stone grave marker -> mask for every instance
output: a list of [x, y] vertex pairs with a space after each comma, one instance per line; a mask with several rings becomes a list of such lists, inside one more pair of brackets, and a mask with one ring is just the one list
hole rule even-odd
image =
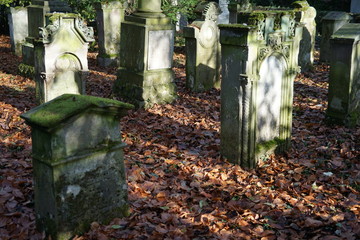
[[349, 127], [354, 127], [360, 124], [360, 42], [360, 23], [347, 23], [341, 27], [338, 31], [333, 34], [330, 41], [331, 53], [329, 86], [328, 99], [327, 120], [331, 123], [339, 123]]
[[324, 62], [328, 62], [332, 59], [330, 57], [331, 55], [332, 50], [330, 47], [330, 39], [333, 34], [345, 24], [351, 22], [352, 18], [350, 14], [345, 12], [332, 11], [325, 15], [322, 19], [322, 30], [320, 46], [320, 61]]
[[220, 86], [220, 55], [219, 32], [216, 21], [220, 12], [218, 4], [213, 2], [203, 2], [206, 4], [200, 4], [204, 19], [202, 20], [195, 21], [190, 25], [184, 29], [186, 56], [186, 87], [194, 91], [201, 91], [208, 90], [214, 87], [219, 88]]
[[90, 223], [94, 221], [105, 224], [109, 223], [113, 218], [126, 216], [128, 212], [127, 195], [127, 186], [123, 158], [123, 149], [126, 144], [121, 141], [119, 119], [126, 114], [127, 110], [132, 109], [132, 105], [113, 100], [90, 96], [68, 94], [64, 94], [21, 115], [32, 128], [32, 149], [34, 176], [34, 187], [36, 222], [38, 230], [43, 231], [54, 240], [66, 240], [76, 235], [88, 231]]
[[57, 0], [51, 0], [47, 1], [41, 0], [32, 0], [30, 5], [28, 7], [28, 37], [26, 37], [26, 40], [22, 47], [22, 63], [18, 66], [20, 74], [29, 77], [33, 77], [35, 72], [35, 66], [34, 42], [39, 36], [39, 28], [43, 27], [47, 24], [46, 19], [46, 14], [54, 12], [71, 12], [71, 9], [65, 1]]
[[174, 27], [171, 23], [170, 18], [165, 17], [161, 9], [161, 0], [138, 0], [138, 10], [132, 16], [125, 16], [125, 20], [121, 26], [122, 29], [120, 51], [120, 67], [118, 73], [118, 77], [114, 85], [114, 93], [139, 107], [149, 107], [155, 104], [171, 103], [176, 97], [176, 93], [174, 81], [174, 74], [172, 70], [172, 62], [174, 43]]
[[81, 94], [85, 94], [85, 82], [88, 71], [87, 53], [88, 51], [88, 43], [94, 41], [92, 28], [86, 26], [83, 20], [77, 14], [55, 13], [47, 15], [48, 23], [46, 27], [40, 29], [40, 33], [41, 37], [35, 41], [35, 72], [36, 90], [37, 98], [40, 103], [46, 102], [65, 93]]
[[8, 16], [9, 29], [10, 35], [11, 49], [16, 55], [21, 56], [22, 52], [22, 44], [24, 43], [25, 39], [28, 35], [28, 11], [26, 7], [10, 7], [10, 12]]
[[96, 15], [97, 13], [96, 19], [98, 34], [98, 39], [99, 53], [97, 57], [97, 61], [100, 66], [104, 67], [113, 66], [117, 66], [119, 61], [120, 42], [121, 28], [121, 24], [124, 20], [126, 4], [119, 1], [113, 1], [109, 2], [99, 2], [95, 3]]
[[281, 10], [271, 11], [255, 10], [251, 12], [238, 12], [243, 23], [219, 25], [222, 60], [221, 107], [221, 154], [231, 162], [247, 168], [254, 168], [258, 161], [274, 151], [285, 151], [290, 145], [292, 122], [293, 81], [299, 71], [298, 60], [298, 55], [303, 25], [296, 22], [293, 10]]
[[314, 60], [315, 43], [316, 31], [316, 24], [315, 20], [316, 14], [316, 9], [310, 6], [307, 1], [297, 1], [293, 3], [293, 7], [295, 8], [297, 20], [298, 22], [302, 22], [304, 24], [303, 33], [302, 39], [300, 43], [298, 62], [302, 72], [308, 71], [312, 68]]

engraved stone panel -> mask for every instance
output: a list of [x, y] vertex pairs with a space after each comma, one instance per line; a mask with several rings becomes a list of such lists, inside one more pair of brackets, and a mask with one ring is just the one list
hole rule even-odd
[[174, 45], [174, 34], [173, 30], [164, 30], [160, 31], [149, 31], [149, 35], [148, 56], [148, 70], [160, 69], [171, 68], [172, 64], [172, 57]]

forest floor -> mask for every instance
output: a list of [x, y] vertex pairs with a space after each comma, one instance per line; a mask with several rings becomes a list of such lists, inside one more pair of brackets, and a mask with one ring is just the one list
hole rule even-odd
[[[298, 75], [295, 81], [294, 90], [292, 148], [282, 155], [272, 155], [253, 170], [247, 170], [227, 162], [219, 155], [220, 107], [220, 91], [215, 89], [202, 93], [193, 93], [185, 89], [184, 55], [178, 51], [174, 58], [175, 81], [178, 88], [178, 99], [171, 104], [155, 106], [146, 110], [132, 110], [121, 121], [123, 139], [128, 145], [125, 149], [125, 160], [131, 215], [125, 218], [116, 218], [108, 226], [93, 222], [88, 232], [73, 238], [77, 240], [144, 239], [314, 239], [325, 240], [347, 239], [351, 240], [360, 239], [360, 127], [351, 129], [340, 126], [327, 126], [324, 121], [327, 104], [327, 92], [329, 72], [328, 65], [316, 64], [314, 70]], [[35, 106], [35, 81], [17, 75], [17, 66], [22, 60], [11, 53], [8, 36], [0, 36], [0, 231], [0, 240], [43, 239], [44, 235], [35, 230], [34, 196], [32, 174], [30, 129], [19, 116]], [[116, 75], [116, 68], [101, 68], [96, 65], [96, 53], [89, 53], [89, 66], [90, 72], [86, 85], [88, 95], [114, 98], [111, 91]]]

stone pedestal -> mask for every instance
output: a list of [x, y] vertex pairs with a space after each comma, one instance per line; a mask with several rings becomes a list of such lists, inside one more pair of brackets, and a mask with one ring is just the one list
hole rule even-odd
[[220, 37], [222, 60], [221, 109], [221, 154], [229, 161], [247, 168], [252, 168], [256, 166], [257, 162], [275, 151], [284, 151], [290, 146], [292, 121], [293, 83], [295, 77], [299, 70], [298, 63], [298, 56], [299, 46], [302, 34], [302, 25], [297, 24], [293, 15], [287, 11], [263, 11], [243, 12], [241, 18], [245, 21], [240, 24], [220, 25]]
[[82, 19], [76, 14], [55, 13], [46, 15], [49, 23], [46, 27], [40, 29], [41, 38], [35, 41], [35, 69], [36, 91], [37, 98], [40, 103], [46, 102], [65, 93], [81, 94], [85, 94], [85, 82], [88, 69], [87, 55], [89, 42], [94, 41], [92, 28], [86, 26]]
[[293, 5], [295, 9], [296, 13], [297, 21], [304, 24], [303, 33], [302, 39], [300, 43], [298, 62], [302, 72], [308, 71], [312, 68], [314, 60], [315, 43], [316, 31], [316, 21], [315, 23], [316, 12], [315, 8], [310, 6], [307, 1], [296, 1]]
[[360, 124], [360, 68], [359, 64], [360, 58], [360, 23], [349, 23], [342, 26], [336, 33], [332, 35], [330, 42], [331, 52], [329, 87], [328, 99], [327, 120], [332, 123], [342, 124], [349, 127], [354, 127]]
[[64, 1], [56, 0], [42, 1], [44, 0], [32, 0], [31, 5], [27, 7], [28, 9], [28, 36], [25, 42], [22, 47], [22, 51], [23, 61], [19, 66], [19, 71], [21, 75], [33, 77], [35, 71], [34, 66], [35, 65], [34, 61], [34, 40], [39, 37], [39, 28], [43, 27], [47, 24], [45, 16], [47, 13], [58, 12], [71, 12], [71, 8]]
[[325, 15], [322, 19], [322, 30], [320, 46], [320, 61], [325, 62], [330, 62], [332, 49], [330, 47], [330, 39], [333, 34], [344, 25], [349, 22], [353, 19], [349, 13], [343, 12], [332, 11]]
[[20, 116], [32, 127], [32, 149], [34, 176], [34, 188], [36, 220], [37, 227], [40, 232], [45, 231], [46, 235], [54, 240], [61, 240], [70, 239], [75, 235], [88, 231], [90, 223], [95, 222], [106, 224], [110, 222], [113, 218], [126, 216], [128, 208], [127, 199], [127, 188], [123, 158], [123, 148], [126, 144], [121, 141], [119, 118], [125, 115], [132, 105], [127, 104], [113, 100], [89, 96], [66, 94], [37, 107]]
[[97, 57], [97, 61], [99, 65], [103, 67], [114, 66], [118, 66], [119, 60], [120, 42], [121, 28], [121, 24], [124, 20], [125, 10], [125, 6], [119, 1], [112, 1], [114, 2], [100, 3], [95, 3], [96, 15], [97, 13], [96, 19], [98, 34], [98, 39], [99, 53]]
[[[163, 16], [160, 9], [159, 1], [139, 1], [139, 11], [132, 16], [126, 16], [121, 28], [122, 29], [120, 51], [120, 66], [117, 79], [114, 86], [114, 92], [122, 98], [134, 104], [138, 107], [149, 107], [155, 104], [171, 103], [176, 97], [174, 79], [174, 75], [172, 69], [172, 62], [174, 42], [174, 28], [169, 18]], [[151, 3], [157, 3], [152, 5]]]
[[186, 53], [186, 87], [194, 91], [201, 91], [208, 90], [214, 87], [219, 88], [220, 86], [220, 55], [219, 32], [216, 21], [220, 11], [219, 6], [215, 3], [209, 3], [204, 6], [204, 20], [195, 21], [190, 25], [184, 29], [184, 36], [186, 41], [185, 45]]
[[10, 10], [8, 17], [9, 28], [11, 45], [11, 49], [16, 55], [21, 56], [22, 52], [22, 45], [28, 35], [28, 11], [26, 7], [14, 7], [16, 8], [11, 7]]

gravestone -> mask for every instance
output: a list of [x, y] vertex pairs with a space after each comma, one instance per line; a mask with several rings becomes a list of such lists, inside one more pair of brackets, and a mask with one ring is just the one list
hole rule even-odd
[[90, 96], [65, 94], [59, 97], [28, 111], [21, 116], [32, 129], [32, 155], [33, 159], [35, 208], [37, 229], [41, 232], [45, 231], [47, 236], [54, 240], [65, 240], [89, 230], [90, 224], [94, 221], [105, 224], [109, 223], [113, 218], [126, 216], [128, 211], [127, 196], [127, 187], [123, 157], [123, 149], [126, 144], [121, 141], [119, 119], [126, 114], [127, 110], [132, 109], [132, 105], [113, 100]]
[[95, 3], [96, 15], [97, 13], [96, 19], [98, 34], [98, 41], [99, 53], [97, 57], [97, 61], [99, 65], [103, 67], [114, 66], [118, 66], [120, 46], [121, 24], [124, 20], [125, 10], [126, 4], [119, 1], [113, 1], [111, 2], [99, 2]]
[[312, 68], [314, 60], [315, 43], [316, 31], [316, 24], [315, 20], [316, 14], [316, 9], [310, 6], [307, 1], [297, 1], [293, 3], [293, 7], [295, 8], [297, 20], [298, 22], [302, 22], [304, 24], [303, 33], [302, 39], [300, 43], [298, 62], [302, 72], [308, 71]]
[[65, 1], [57, 0], [51, 0], [47, 1], [41, 0], [32, 0], [30, 5], [28, 7], [28, 37], [26, 37], [26, 40], [22, 47], [22, 63], [18, 66], [20, 74], [25, 76], [32, 77], [34, 76], [35, 70], [34, 65], [35, 65], [34, 42], [39, 36], [39, 27], [45, 27], [46, 23], [46, 14], [54, 12], [71, 12], [71, 9]]
[[217, 25], [217, 19], [220, 12], [218, 4], [213, 2], [204, 2], [201, 6], [201, 11], [203, 14], [203, 20], [194, 21], [193, 23], [184, 29], [186, 56], [186, 87], [194, 91], [201, 91], [208, 90], [214, 87], [219, 88], [220, 86], [220, 55], [219, 32]]
[[[239, 16], [241, 16], [241, 12], [248, 12], [252, 10], [252, 5], [250, 1], [251, 0], [239, 0], [235, 1], [231, 1], [228, 6], [229, 16], [229, 23], [237, 23], [241, 21], [239, 18]], [[240, 12], [240, 15], [239, 14]]]
[[22, 52], [22, 45], [28, 35], [28, 12], [26, 7], [14, 7], [16, 8], [11, 7], [10, 12], [8, 16], [9, 29], [10, 35], [11, 49], [16, 55], [21, 56]]
[[89, 42], [94, 41], [92, 28], [86, 26], [84, 22], [77, 14], [65, 13], [54, 13], [46, 15], [48, 23], [46, 27], [40, 29], [40, 33], [41, 37], [35, 41], [35, 70], [36, 92], [37, 98], [40, 103], [46, 102], [65, 93], [81, 94], [85, 94], [85, 82], [88, 71], [87, 55]]
[[228, 10], [229, 1], [227, 0], [221, 0], [217, 1], [219, 5], [221, 11], [217, 21], [218, 24], [228, 24], [229, 22], [229, 8]]
[[353, 13], [360, 13], [360, 0], [351, 0], [351, 7], [350, 12]]
[[360, 42], [360, 23], [347, 23], [341, 27], [338, 31], [333, 34], [330, 41], [331, 53], [329, 85], [328, 99], [327, 120], [332, 123], [342, 124], [349, 127], [355, 127], [356, 125], [360, 125]]
[[330, 47], [330, 39], [333, 34], [345, 24], [351, 22], [352, 18], [350, 14], [345, 12], [332, 11], [325, 15], [322, 19], [322, 30], [320, 46], [320, 61], [325, 62], [329, 62], [331, 59], [331, 54], [332, 50]]
[[171, 23], [171, 20], [162, 13], [160, 0], [140, 0], [138, 3], [138, 9], [132, 16], [125, 16], [125, 20], [121, 26], [122, 29], [120, 51], [120, 66], [114, 86], [114, 93], [139, 107], [149, 108], [154, 104], [163, 104], [172, 102], [176, 97], [176, 93], [174, 81], [174, 74], [172, 70], [172, 62], [174, 43], [174, 27]]
[[293, 81], [299, 71], [298, 60], [298, 55], [303, 25], [296, 22], [294, 10], [283, 10], [269, 11], [255, 10], [251, 12], [237, 12], [242, 22], [237, 24], [219, 25], [222, 61], [221, 106], [221, 154], [229, 161], [247, 168], [252, 168], [256, 166], [257, 162], [275, 151], [284, 151], [290, 147], [292, 120]]

